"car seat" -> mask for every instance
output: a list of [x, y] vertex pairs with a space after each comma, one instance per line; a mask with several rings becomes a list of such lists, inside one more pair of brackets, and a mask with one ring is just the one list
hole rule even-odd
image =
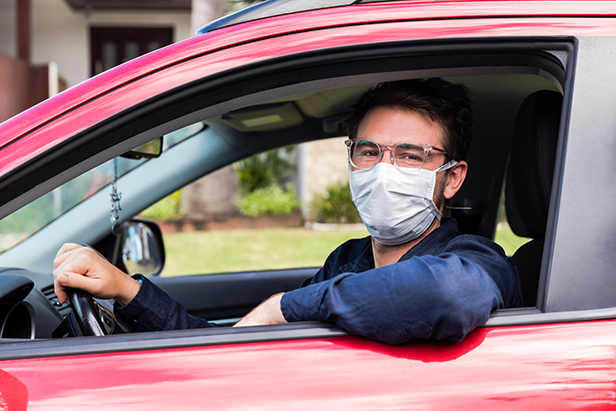
[[508, 221], [513, 232], [519, 236], [533, 239], [519, 248], [511, 258], [518, 268], [523, 297], [524, 307], [531, 307], [536, 305], [539, 280], [554, 168], [562, 101], [562, 95], [553, 91], [543, 90], [532, 94], [524, 100], [519, 110], [514, 127], [505, 192], [505, 202]]

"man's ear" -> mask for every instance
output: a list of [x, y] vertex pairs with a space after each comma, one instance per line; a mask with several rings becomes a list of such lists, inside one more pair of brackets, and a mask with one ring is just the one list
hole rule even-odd
[[458, 191], [461, 187], [466, 177], [468, 165], [465, 161], [461, 161], [451, 168], [447, 174], [447, 182], [443, 192], [443, 196], [448, 200], [452, 198]]

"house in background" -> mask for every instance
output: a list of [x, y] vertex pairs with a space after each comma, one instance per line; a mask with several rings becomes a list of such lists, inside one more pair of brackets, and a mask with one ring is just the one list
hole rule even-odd
[[[69, 88], [106, 69], [151, 50], [190, 37], [192, 33], [190, 29], [191, 0], [1, 0], [0, 5], [0, 53], [18, 59], [18, 34], [20, 30], [29, 32], [30, 62], [35, 65], [55, 63], [59, 74]], [[25, 4], [27, 9], [26, 16], [20, 16], [20, 9]]]

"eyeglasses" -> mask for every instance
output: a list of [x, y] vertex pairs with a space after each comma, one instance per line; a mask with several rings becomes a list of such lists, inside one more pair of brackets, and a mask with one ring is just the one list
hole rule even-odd
[[394, 166], [401, 168], [420, 169], [426, 164], [430, 157], [430, 152], [433, 150], [441, 154], [447, 155], [445, 150], [427, 144], [415, 143], [400, 143], [393, 146], [381, 146], [376, 142], [369, 140], [345, 140], [348, 150], [348, 154], [349, 160], [352, 166], [359, 169], [370, 169], [374, 167], [381, 161], [385, 149], [390, 149], [391, 157]]

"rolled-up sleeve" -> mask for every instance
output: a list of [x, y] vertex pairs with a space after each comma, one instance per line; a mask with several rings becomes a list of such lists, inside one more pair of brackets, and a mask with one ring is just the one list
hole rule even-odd
[[418, 338], [425, 338], [460, 340], [469, 332], [487, 321], [492, 310], [503, 306], [503, 299], [499, 288], [483, 266], [471, 260], [452, 253], [446, 253], [438, 256], [421, 256], [357, 274], [345, 273], [326, 281], [286, 293], [281, 300], [281, 308], [286, 321], [304, 321], [313, 320], [334, 322], [339, 326], [351, 332], [379, 341], [395, 344]]

